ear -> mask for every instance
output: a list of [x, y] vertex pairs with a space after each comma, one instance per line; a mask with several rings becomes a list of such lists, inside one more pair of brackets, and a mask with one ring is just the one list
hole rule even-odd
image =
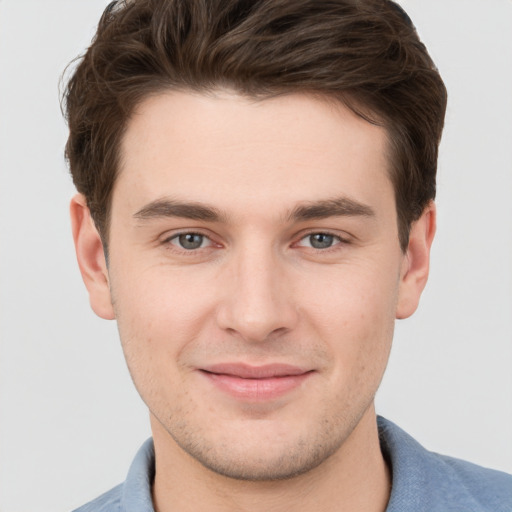
[[72, 199], [70, 205], [70, 212], [73, 236], [78, 264], [86, 287], [88, 291], [91, 307], [98, 316], [105, 319], [115, 319], [111, 298], [108, 277], [108, 272], [101, 238], [91, 217], [85, 197], [77, 193]]
[[405, 256], [402, 263], [400, 279], [399, 293], [396, 314], [396, 319], [403, 319], [412, 315], [416, 310], [418, 306], [420, 297], [428, 279], [430, 259], [430, 251], [436, 228], [436, 210], [434, 202], [430, 202], [423, 212], [420, 218], [411, 225], [408, 244]]

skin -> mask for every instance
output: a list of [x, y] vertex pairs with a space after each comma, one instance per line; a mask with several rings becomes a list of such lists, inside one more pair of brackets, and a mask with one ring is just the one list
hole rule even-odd
[[[348, 510], [383, 511], [389, 498], [390, 476], [380, 452], [373, 401], [389, 356], [395, 319], [413, 314], [428, 276], [429, 252], [435, 229], [435, 209], [432, 203], [412, 226], [407, 251], [400, 250], [394, 194], [389, 178], [386, 131], [359, 118], [343, 106], [300, 94], [256, 101], [225, 91], [206, 95], [170, 91], [144, 100], [132, 116], [122, 143], [122, 166], [114, 188], [109, 236], [109, 264], [107, 269], [100, 240], [82, 195], [72, 199], [71, 214], [78, 260], [94, 311], [101, 317], [117, 320], [124, 352], [134, 383], [150, 411], [156, 454], [156, 473], [153, 495], [156, 511], [219, 510]], [[309, 372], [294, 389], [274, 396], [241, 396], [226, 392], [210, 379], [204, 368], [225, 362], [250, 365], [289, 364]]]

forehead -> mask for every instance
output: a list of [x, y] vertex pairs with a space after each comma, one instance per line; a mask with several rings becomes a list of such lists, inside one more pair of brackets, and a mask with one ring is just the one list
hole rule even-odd
[[[324, 199], [334, 195], [365, 195], [364, 189], [392, 191], [387, 170], [387, 139], [385, 130], [360, 118], [342, 104], [306, 95], [289, 95], [256, 101], [223, 90], [207, 95], [173, 91], [147, 98], [133, 113], [122, 141], [120, 174], [114, 190], [114, 204], [116, 195], [130, 193], [134, 208], [140, 208], [141, 204], [165, 195], [209, 203], [222, 203], [247, 208], [253, 203], [273, 201], [292, 208], [295, 201]], [[358, 197], [367, 201], [371, 198]]]

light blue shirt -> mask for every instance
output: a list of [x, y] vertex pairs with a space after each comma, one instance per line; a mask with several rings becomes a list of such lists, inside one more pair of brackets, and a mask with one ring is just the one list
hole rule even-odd
[[[429, 452], [401, 429], [386, 419], [379, 417], [378, 422], [381, 447], [384, 456], [392, 472], [392, 491], [386, 512], [512, 512], [512, 475], [488, 469], [457, 459]], [[139, 450], [129, 470], [126, 481], [93, 501], [79, 508], [74, 512], [154, 512], [151, 496], [151, 487], [154, 476], [154, 453], [153, 442], [149, 438]]]

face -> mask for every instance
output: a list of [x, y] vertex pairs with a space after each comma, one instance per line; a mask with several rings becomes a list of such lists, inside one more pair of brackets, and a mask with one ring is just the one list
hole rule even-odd
[[111, 300], [127, 362], [137, 389], [151, 411], [154, 433], [215, 472], [237, 478], [258, 480], [290, 477], [318, 466], [341, 448], [370, 410], [388, 358], [396, 315], [405, 317], [400, 304], [407, 273], [407, 256], [400, 251], [393, 189], [388, 174], [385, 131], [362, 120], [343, 107], [299, 94], [258, 101], [223, 92], [208, 96], [173, 91], [143, 101], [131, 119], [122, 144], [122, 165], [113, 193], [109, 247], [109, 266], [103, 291], [90, 295], [93, 306], [101, 316], [111, 316], [105, 304]]

